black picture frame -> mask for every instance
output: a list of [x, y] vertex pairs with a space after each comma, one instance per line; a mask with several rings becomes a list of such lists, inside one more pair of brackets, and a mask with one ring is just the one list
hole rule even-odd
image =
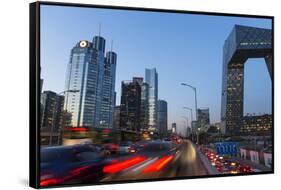
[[[262, 18], [271, 19], [272, 23], [272, 47], [273, 51], [272, 70], [272, 122], [272, 171], [247, 174], [250, 175], [273, 174], [275, 170], [274, 163], [275, 163], [274, 158], [274, 111], [274, 16], [256, 15], [229, 13], [208, 12], [181, 10], [160, 9], [152, 8], [132, 7], [120, 6], [100, 5], [88, 4], [68, 3], [54, 2], [40, 1], [40, 2], [29, 3], [29, 45], [29, 57], [30, 63], [29, 67], [30, 71], [29, 78], [29, 124], [30, 122], [29, 131], [29, 186], [35, 188], [41, 188], [40, 185], [40, 123], [39, 119], [40, 111], [40, 31], [40, 5], [47, 5], [61, 6], [74, 7], [101, 8], [103, 9], [141, 11], [150, 12], [175, 13], [180, 13], [200, 15], [225, 16], [255, 18]], [[207, 175], [201, 176], [181, 177], [165, 178], [151, 179], [115, 181], [109, 182], [103, 182], [83, 184], [52, 186], [53, 187], [83, 186], [90, 185], [113, 184], [131, 183], [142, 182], [179, 180], [201, 178], [223, 177], [244, 176], [246, 174], [225, 174], [221, 175]]]

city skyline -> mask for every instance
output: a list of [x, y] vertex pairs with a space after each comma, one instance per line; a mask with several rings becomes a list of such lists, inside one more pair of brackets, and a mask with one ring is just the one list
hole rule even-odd
[[[222, 59], [222, 47], [224, 40], [235, 24], [242, 24], [260, 27], [271, 28], [271, 21], [264, 19], [257, 19], [192, 15], [182, 14], [174, 15], [167, 20], [168, 26], [164, 27], [162, 23], [157, 24], [160, 18], [157, 13], [151, 13], [152, 17], [148, 23], [144, 23], [146, 13], [140, 12], [121, 11], [111, 12], [112, 16], [106, 16], [106, 10], [100, 9], [89, 9], [81, 8], [73, 10], [70, 8], [64, 8], [66, 16], [60, 17], [56, 19], [49, 18], [60, 14], [53, 6], [50, 10], [54, 14], [48, 14], [48, 17], [44, 17], [44, 10], [49, 8], [43, 6], [41, 19], [44, 20], [42, 27], [44, 32], [41, 39], [43, 50], [41, 63], [42, 67], [42, 77], [44, 81], [43, 89], [59, 92], [64, 88], [64, 75], [66, 66], [69, 61], [70, 50], [74, 44], [81, 40], [91, 40], [93, 36], [98, 35], [98, 25], [102, 22], [101, 35], [108, 40], [106, 45], [118, 53], [118, 61], [116, 73], [116, 77], [117, 105], [119, 105], [120, 97], [121, 81], [130, 79], [135, 76], [145, 76], [145, 68], [156, 68], [159, 75], [159, 99], [165, 99], [168, 103], [168, 127], [174, 122], [180, 123], [182, 115], [187, 113], [181, 108], [184, 106], [194, 107], [194, 98], [192, 92], [180, 86], [180, 82], [187, 82], [197, 87], [198, 91], [198, 108], [203, 107], [209, 107], [211, 122], [220, 121], [220, 114]], [[265, 68], [266, 66], [263, 60], [258, 59], [248, 60], [245, 69], [245, 91], [245, 113], [260, 112], [271, 113], [271, 86], [269, 77]], [[91, 21], [92, 27], [84, 25], [86, 30], [70, 30], [70, 34], [62, 35], [61, 30], [65, 31], [65, 27], [73, 28], [76, 22], [70, 22], [67, 18], [67, 14], [73, 14], [74, 11], [77, 16], [74, 20], [79, 20], [83, 23], [89, 22], [94, 16], [98, 16], [96, 21]], [[109, 19], [114, 17], [125, 19], [124, 23], [118, 24], [133, 24], [135, 23], [133, 18], [137, 18], [136, 23], [140, 23], [137, 29], [142, 28], [142, 33], [134, 33], [136, 29], [129, 28], [132, 33], [126, 34]], [[210, 39], [208, 35], [200, 36], [200, 30], [205, 33], [204, 29], [206, 26], [213, 33], [219, 32], [220, 35], [214, 35], [214, 39]], [[182, 31], [172, 29], [181, 26], [182, 19], [186, 19], [186, 27], [179, 28], [186, 32], [182, 37]], [[179, 37], [173, 36], [170, 38], [157, 35], [161, 29], [166, 29], [163, 35], [171, 36], [173, 34], [180, 33]], [[258, 79], [251, 75], [256, 72], [260, 73], [260, 86], [253, 82]], [[192, 36], [188, 36], [195, 28], [196, 30], [200, 29], [198, 34]], [[257, 89], [265, 89], [260, 94], [251, 93], [251, 91], [260, 91]], [[59, 23], [68, 20], [60, 31]], [[132, 14], [132, 18], [127, 19], [123, 16], [129, 13]], [[215, 23], [223, 28], [219, 30], [214, 26], [209, 27]], [[207, 56], [202, 57], [197, 51], [204, 53], [208, 52]], [[194, 20], [203, 23], [198, 27]], [[113, 47], [109, 44], [111, 38], [114, 41]], [[204, 40], [211, 43], [212, 49], [207, 43], [203, 44]], [[55, 52], [56, 48], [60, 48], [59, 55]], [[210, 22], [211, 19], [211, 24], [204, 26], [206, 22]], [[152, 46], [155, 51], [149, 51]], [[55, 30], [58, 35], [53, 35]], [[168, 40], [163, 44], [163, 39]], [[174, 66], [169, 67], [170, 62]], [[56, 68], [53, 64], [59, 64]], [[204, 65], [207, 69], [201, 69]], [[257, 102], [261, 103], [262, 105], [255, 104]], [[165, 13], [162, 17], [166, 15], [171, 13]], [[142, 42], [136, 39], [139, 37]], [[62, 82], [56, 79], [61, 78]], [[227, 23], [226, 27], [223, 23]], [[146, 30], [150, 26], [149, 31]], [[49, 42], [45, 41], [49, 38]], [[249, 98], [254, 95], [254, 98]]]
[[40, 46], [40, 53], [36, 52], [40, 58], [40, 133], [38, 146], [40, 146], [40, 187], [63, 185], [116, 182], [135, 180], [148, 180], [201, 177], [205, 176], [246, 175], [257, 173], [272, 173], [274, 168], [273, 109], [272, 95], [273, 79], [273, 19], [269, 17], [259, 17], [221, 16], [204, 14], [146, 11], [48, 5], [40, 5]]

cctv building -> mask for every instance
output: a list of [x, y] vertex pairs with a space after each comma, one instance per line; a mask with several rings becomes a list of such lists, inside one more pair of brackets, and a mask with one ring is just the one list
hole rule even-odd
[[222, 89], [221, 112], [221, 119], [223, 127], [226, 131], [226, 135], [240, 135], [240, 129], [243, 124], [243, 105], [244, 83], [244, 65], [248, 58], [264, 58], [267, 66], [267, 69], [271, 78], [272, 78], [272, 69], [273, 65], [272, 58], [272, 30], [268, 29], [252, 27], [245, 26], [235, 25], [233, 29], [224, 44], [223, 51], [223, 62]]
[[114, 101], [115, 79], [116, 61], [117, 57], [116, 53], [110, 51], [105, 54], [105, 39], [100, 36], [95, 36], [92, 42], [86, 41], [79, 41], [71, 51], [70, 59], [67, 68], [65, 87], [65, 100], [64, 109], [71, 114], [71, 120], [70, 127], [98, 127], [111, 128], [113, 124], [113, 114], [115, 102]]

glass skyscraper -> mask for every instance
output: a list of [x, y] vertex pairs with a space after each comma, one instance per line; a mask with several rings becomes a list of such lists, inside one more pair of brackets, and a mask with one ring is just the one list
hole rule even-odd
[[141, 130], [147, 130], [148, 126], [148, 88], [148, 84], [143, 81], [143, 77], [133, 77], [133, 82], [138, 82], [141, 87], [141, 102], [140, 119], [140, 126]]
[[104, 73], [102, 83], [101, 109], [100, 120], [100, 127], [108, 128], [112, 128], [113, 126], [113, 118], [115, 103], [115, 87], [116, 63], [117, 57], [116, 53], [112, 52], [107, 52], [105, 60], [104, 69]]
[[158, 125], [157, 123], [158, 129], [158, 133], [161, 135], [166, 135], [167, 133], [167, 127], [168, 117], [168, 113], [167, 102], [164, 100], [158, 100], [157, 107], [158, 105], [157, 111], [157, 115]]
[[132, 81], [122, 81], [121, 87], [122, 89], [121, 95], [120, 116], [120, 128], [124, 130], [136, 131], [140, 131], [141, 123], [141, 86], [138, 81], [134, 80]]
[[104, 127], [111, 128], [113, 121], [114, 96], [115, 84], [115, 75], [117, 54], [113, 52], [107, 52], [106, 57], [105, 56], [105, 39], [99, 36], [94, 36], [93, 42], [85, 41], [79, 41], [71, 51], [70, 59], [67, 70], [65, 88], [65, 100], [64, 109], [71, 114], [71, 120], [70, 125], [73, 127]]
[[152, 69], [145, 69], [145, 81], [148, 85], [149, 90], [148, 91], [148, 126], [149, 131], [156, 131], [157, 129], [157, 109], [158, 91], [158, 74], [155, 68]]

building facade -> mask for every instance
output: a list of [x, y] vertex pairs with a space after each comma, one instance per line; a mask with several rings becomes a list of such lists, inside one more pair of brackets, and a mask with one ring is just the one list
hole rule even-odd
[[120, 116], [120, 129], [130, 131], [140, 131], [141, 125], [141, 87], [138, 81], [123, 81], [121, 85], [121, 95]]
[[70, 60], [67, 69], [65, 88], [65, 100], [64, 109], [71, 114], [71, 118], [70, 127], [97, 127], [112, 128], [113, 122], [114, 96], [116, 63], [117, 55], [113, 52], [107, 52], [105, 58], [105, 39], [99, 36], [95, 36], [92, 42], [86, 41], [84, 40], [77, 43], [75, 47], [71, 51]]
[[157, 130], [157, 109], [158, 91], [158, 74], [155, 67], [154, 69], [145, 69], [145, 81], [148, 85], [148, 130], [154, 132]]
[[226, 130], [226, 135], [240, 135], [240, 129], [242, 125], [243, 118], [243, 114], [244, 74], [244, 64], [248, 58], [264, 58], [269, 72], [270, 77], [272, 77], [272, 30], [270, 29], [258, 28], [245, 26], [235, 25], [233, 29], [228, 37], [225, 41], [223, 49], [223, 63], [222, 86], [221, 113], [221, 120], [222, 124]]
[[168, 131], [167, 127], [168, 117], [168, 111], [167, 102], [164, 100], [158, 100], [157, 107], [157, 121], [158, 121], [157, 123], [158, 133], [163, 136], [167, 134], [167, 129]]
[[141, 130], [146, 131], [148, 128], [148, 105], [149, 107], [148, 100], [148, 90], [149, 88], [148, 84], [143, 81], [143, 77], [133, 77], [133, 82], [137, 82], [141, 87], [141, 102], [140, 119], [140, 126]]
[[244, 116], [243, 119], [243, 123], [241, 128], [240, 129], [240, 134], [243, 135], [260, 135], [264, 136], [267, 135], [271, 135], [272, 129], [272, 115], [266, 114], [265, 115], [253, 116]]
[[115, 104], [115, 87], [116, 69], [116, 65], [117, 57], [116, 53], [112, 52], [107, 52], [106, 54], [104, 66], [104, 71], [102, 83], [102, 91], [101, 106], [100, 123], [100, 127], [105, 128], [112, 128], [113, 126], [113, 116]]
[[191, 126], [192, 134], [196, 134], [197, 132], [197, 130], [198, 122], [194, 120], [191, 122]]
[[64, 96], [59, 95], [52, 91], [44, 91], [41, 95], [41, 111], [40, 116], [41, 114], [40, 129], [41, 144], [42, 146], [53, 145], [59, 145], [61, 141], [61, 132], [63, 125], [63, 112]]
[[210, 125], [210, 119], [209, 108], [205, 108], [203, 109], [198, 109], [197, 111], [198, 117], [197, 115], [198, 119], [198, 127], [202, 129], [202, 130], [207, 129]]

